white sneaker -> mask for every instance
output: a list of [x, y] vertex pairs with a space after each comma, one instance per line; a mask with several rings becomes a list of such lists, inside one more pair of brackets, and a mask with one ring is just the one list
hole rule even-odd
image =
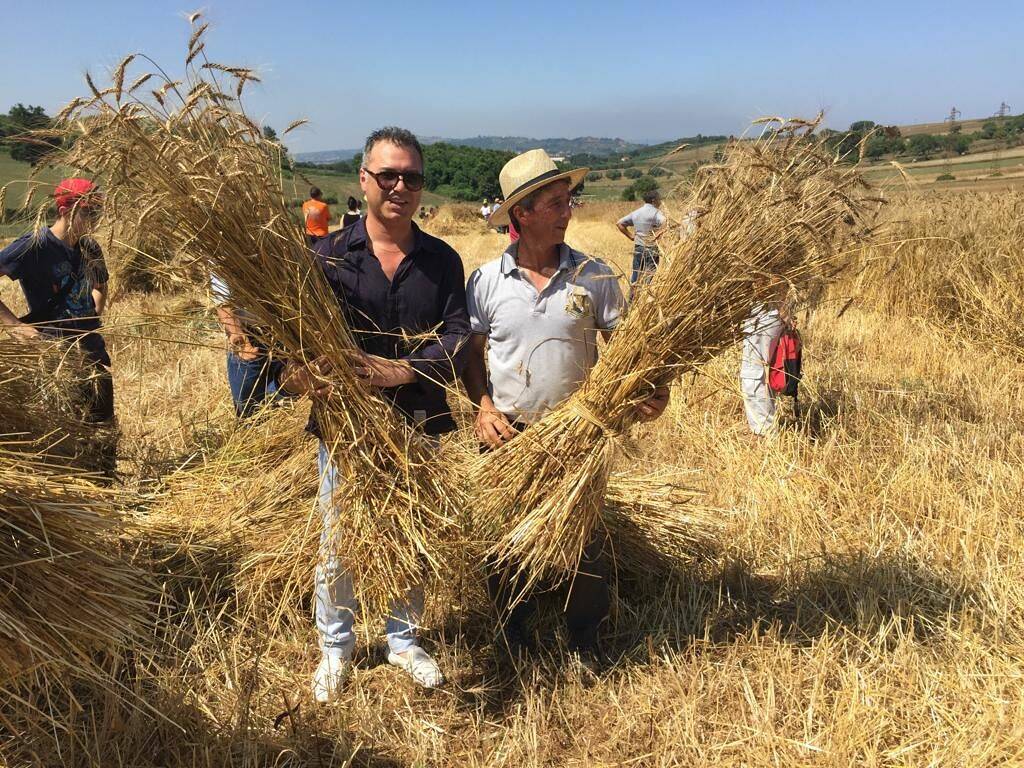
[[425, 688], [432, 689], [441, 686], [444, 682], [444, 677], [433, 658], [418, 646], [413, 646], [401, 654], [389, 652], [388, 663], [403, 669], [420, 685]]
[[326, 703], [332, 700], [341, 690], [351, 670], [351, 661], [348, 655], [341, 653], [325, 652], [314, 675], [312, 686], [315, 699], [319, 703]]

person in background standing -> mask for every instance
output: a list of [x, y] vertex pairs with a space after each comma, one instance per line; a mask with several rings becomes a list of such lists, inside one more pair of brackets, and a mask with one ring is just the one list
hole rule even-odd
[[358, 221], [361, 217], [360, 206], [360, 202], [353, 196], [348, 196], [347, 205], [348, 210], [343, 215], [341, 221], [341, 228], [343, 229]]
[[[634, 243], [632, 273], [630, 282], [635, 285], [639, 280], [648, 281], [657, 268], [660, 255], [655, 239], [658, 230], [666, 224], [666, 216], [658, 209], [661, 201], [660, 194], [656, 189], [644, 194], [644, 205], [617, 221], [617, 229]], [[634, 232], [628, 231], [631, 226]]]
[[211, 275], [210, 282], [218, 319], [228, 341], [226, 368], [228, 381], [236, 416], [243, 420], [254, 414], [265, 401], [272, 400], [278, 395], [277, 379], [283, 367], [281, 361], [272, 358], [265, 347], [257, 341], [248, 330], [249, 315], [231, 306], [229, 291], [224, 281], [215, 275]]
[[697, 232], [700, 226], [700, 219], [706, 212], [705, 208], [696, 207], [687, 211], [681, 220], [679, 232], [680, 240], [684, 241], [693, 237]]
[[768, 374], [773, 346], [785, 329], [789, 315], [784, 306], [785, 286], [774, 299], [753, 307], [750, 315], [744, 323], [742, 330], [742, 358], [740, 372], [740, 382], [747, 422], [753, 434], [759, 437], [771, 434], [777, 430], [776, 407], [776, 396], [769, 385]]
[[492, 211], [489, 200], [485, 198], [481, 207], [479, 211], [483, 219], [487, 220], [490, 216]]
[[322, 191], [315, 186], [310, 189], [309, 198], [302, 206], [302, 211], [309, 246], [315, 245], [318, 240], [328, 235], [329, 229], [330, 212], [327, 204], [322, 201]]
[[[500, 197], [496, 197], [491, 206], [490, 216], [494, 216], [504, 203]], [[499, 234], [506, 234], [510, 231], [508, 225], [500, 223], [496, 225], [496, 229]]]

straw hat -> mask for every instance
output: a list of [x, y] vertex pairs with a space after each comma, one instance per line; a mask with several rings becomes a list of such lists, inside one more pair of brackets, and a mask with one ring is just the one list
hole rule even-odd
[[571, 187], [577, 186], [589, 172], [589, 168], [582, 168], [569, 171], [560, 171], [544, 149], [533, 149], [517, 156], [504, 165], [499, 176], [499, 182], [504, 200], [499, 209], [490, 215], [489, 223], [496, 226], [502, 226], [509, 223], [509, 213], [512, 207], [532, 192], [559, 180], [568, 179]]

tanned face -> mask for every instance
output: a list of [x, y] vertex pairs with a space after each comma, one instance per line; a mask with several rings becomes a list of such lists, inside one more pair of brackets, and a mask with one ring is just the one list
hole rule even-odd
[[57, 213], [67, 219], [68, 240], [73, 246], [80, 238], [89, 234], [93, 231], [100, 214], [100, 209], [96, 206], [86, 206], [78, 204], [70, 208], [61, 207]]
[[366, 198], [368, 216], [372, 216], [385, 224], [411, 220], [419, 206], [422, 192], [409, 190], [402, 179], [391, 191], [382, 190], [368, 170], [377, 173], [387, 170], [400, 173], [411, 172], [423, 173], [422, 161], [415, 149], [403, 147], [387, 141], [378, 141], [373, 146], [368, 156], [363, 161], [363, 167], [360, 171], [360, 184]]
[[542, 247], [559, 245], [564, 242], [566, 232], [572, 213], [570, 204], [571, 192], [568, 180], [564, 179], [542, 188], [535, 198], [533, 209], [528, 211], [519, 204], [514, 207], [514, 212], [519, 222], [520, 236], [530, 243]]

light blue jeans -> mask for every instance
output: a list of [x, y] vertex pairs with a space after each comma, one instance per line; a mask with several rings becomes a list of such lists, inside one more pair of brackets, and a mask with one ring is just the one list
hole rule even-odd
[[[337, 539], [337, 523], [339, 512], [332, 496], [339, 479], [325, 443], [320, 441], [318, 460], [320, 481], [319, 492], [319, 503], [323, 519], [323, 530], [320, 543], [320, 555], [315, 577], [315, 616], [323, 650], [350, 656], [355, 644], [353, 628], [357, 603], [354, 592], [352, 574], [345, 569], [337, 555], [339, 546], [344, 544]], [[422, 592], [418, 590], [404, 600], [393, 603], [386, 621], [385, 632], [391, 652], [401, 653], [416, 645], [416, 622], [422, 610]]]

